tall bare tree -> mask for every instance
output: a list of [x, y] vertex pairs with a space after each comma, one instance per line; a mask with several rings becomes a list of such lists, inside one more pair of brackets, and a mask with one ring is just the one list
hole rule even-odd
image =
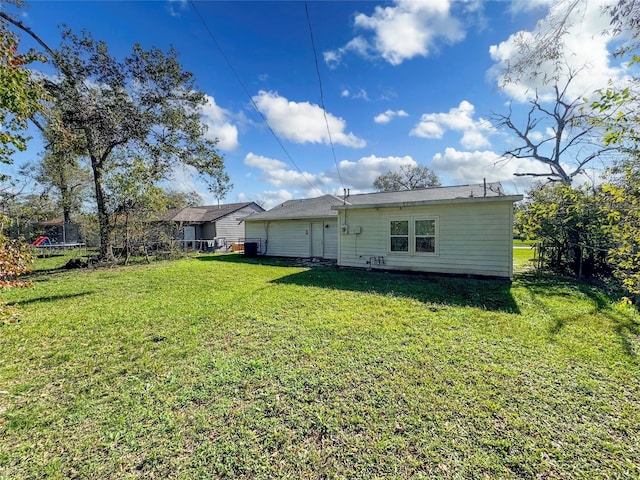
[[571, 74], [562, 86], [556, 82], [552, 88], [555, 97], [549, 101], [543, 101], [537, 94], [529, 103], [529, 108], [523, 122], [518, 122], [510, 108], [507, 114], [494, 113], [491, 120], [499, 127], [504, 127], [517, 137], [517, 146], [504, 152], [505, 159], [530, 159], [541, 163], [548, 167], [548, 171], [542, 173], [537, 171], [516, 173], [516, 176], [544, 177], [551, 181], [558, 181], [569, 185], [577, 175], [583, 173], [592, 162], [615, 150], [602, 144], [602, 133], [598, 122], [593, 122], [593, 112], [584, 97], [570, 98], [567, 91], [575, 76]]

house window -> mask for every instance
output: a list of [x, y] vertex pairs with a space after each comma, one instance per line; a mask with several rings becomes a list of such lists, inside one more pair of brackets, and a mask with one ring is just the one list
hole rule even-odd
[[407, 253], [410, 255], [437, 254], [437, 218], [431, 218], [407, 217], [407, 219], [395, 219], [389, 221], [389, 249], [391, 253]]
[[415, 220], [415, 253], [435, 253], [436, 237], [436, 228], [434, 219], [427, 220]]
[[407, 220], [390, 221], [390, 252], [409, 252], [409, 221]]

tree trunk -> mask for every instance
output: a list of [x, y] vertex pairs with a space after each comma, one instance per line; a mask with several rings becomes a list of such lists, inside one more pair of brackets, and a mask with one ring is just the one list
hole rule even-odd
[[107, 208], [102, 180], [102, 173], [100, 165], [97, 159], [92, 156], [91, 161], [93, 173], [95, 190], [97, 210], [99, 225], [100, 247], [99, 260], [107, 262], [114, 261], [113, 248], [111, 238], [112, 229], [110, 224], [110, 220]]
[[125, 215], [125, 221], [124, 225], [125, 233], [125, 237], [124, 241], [125, 243], [124, 247], [125, 253], [125, 265], [128, 265], [130, 260], [131, 254], [131, 243], [130, 234], [129, 215], [128, 211]]
[[65, 186], [60, 188], [61, 194], [62, 205], [63, 215], [63, 220], [65, 226], [71, 223], [71, 204], [70, 197], [71, 193], [68, 187]]

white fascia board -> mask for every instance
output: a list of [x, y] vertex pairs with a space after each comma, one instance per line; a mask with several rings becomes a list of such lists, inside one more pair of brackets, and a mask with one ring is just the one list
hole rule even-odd
[[428, 200], [408, 202], [375, 203], [367, 204], [359, 204], [332, 206], [331, 210], [348, 210], [361, 209], [384, 208], [412, 207], [437, 205], [454, 204], [477, 203], [506, 202], [514, 203], [523, 199], [523, 195], [510, 195], [506, 196], [482, 197], [457, 198], [453, 199]]

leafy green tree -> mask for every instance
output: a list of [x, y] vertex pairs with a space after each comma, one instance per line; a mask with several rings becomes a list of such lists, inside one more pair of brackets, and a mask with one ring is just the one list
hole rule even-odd
[[30, 249], [20, 240], [9, 239], [5, 234], [5, 229], [9, 226], [10, 220], [6, 215], [2, 214], [0, 217], [0, 289], [5, 289], [19, 287], [30, 286], [30, 284], [21, 280], [20, 276], [27, 272], [32, 261], [32, 257]]
[[[30, 270], [30, 266], [33, 261], [33, 257], [29, 246], [24, 243], [22, 239], [12, 239], [7, 236], [5, 231], [10, 224], [9, 218], [5, 214], [0, 214], [0, 291], [15, 288], [23, 288], [32, 286], [31, 282], [22, 280], [21, 276]], [[14, 321], [17, 315], [17, 307], [8, 305], [0, 301], [0, 322], [4, 323]]]
[[165, 53], [156, 48], [146, 51], [136, 44], [131, 55], [121, 62], [110, 56], [105, 43], [95, 41], [87, 35], [76, 36], [66, 31], [64, 35], [65, 42], [59, 51], [57, 63], [74, 66], [74, 71], [63, 78], [56, 100], [62, 112], [62, 120], [70, 130], [79, 132], [83, 153], [89, 158], [94, 180], [97, 211], [100, 228], [101, 259], [112, 258], [111, 241], [111, 221], [108, 208], [108, 198], [103, 176], [117, 165], [113, 160], [115, 152], [136, 150], [144, 156], [145, 167], [153, 179], [165, 175], [178, 162], [196, 167], [198, 171], [222, 169], [222, 160], [215, 151], [215, 143], [204, 139], [205, 126], [200, 120], [199, 109], [206, 101], [203, 93], [196, 90], [192, 75], [182, 70], [174, 50]]
[[91, 178], [88, 170], [82, 167], [75, 155], [63, 150], [57, 152], [49, 149], [35, 167], [36, 181], [45, 187], [47, 191], [54, 190], [58, 205], [58, 209], [62, 214], [64, 225], [72, 222], [72, 215], [80, 212], [83, 200], [87, 198]]
[[[37, 60], [42, 60], [42, 57], [33, 52], [22, 54], [18, 53], [19, 38], [8, 29], [6, 24], [0, 17], [0, 123], [2, 127], [0, 131], [0, 163], [12, 164], [11, 155], [17, 151], [25, 151], [29, 137], [26, 134], [29, 119], [43, 108], [43, 101], [46, 97], [46, 93], [41, 82], [35, 79], [27, 66]], [[9, 177], [0, 173], [0, 180], [5, 180]]]
[[224, 172], [217, 172], [215, 171], [210, 174], [205, 175], [205, 179], [207, 183], [207, 187], [209, 191], [213, 194], [217, 201], [220, 206], [220, 200], [224, 199], [229, 191], [233, 188], [233, 184], [230, 181], [230, 177]]
[[196, 191], [188, 192], [182, 192], [171, 190], [164, 190], [164, 204], [167, 210], [170, 209], [180, 209], [186, 207], [195, 207], [203, 205], [203, 199]]
[[441, 185], [438, 175], [427, 167], [420, 165], [401, 165], [397, 171], [390, 171], [377, 177], [372, 185], [377, 191], [384, 192], [420, 189], [424, 188], [437, 187]]
[[113, 260], [113, 221], [109, 207], [109, 195], [105, 183], [107, 174], [111, 175], [118, 164], [119, 152], [135, 152], [144, 162], [150, 176], [156, 178], [166, 176], [176, 164], [190, 165], [200, 172], [215, 176], [224, 172], [223, 161], [216, 151], [216, 142], [205, 138], [206, 127], [201, 120], [200, 112], [206, 101], [205, 94], [197, 89], [192, 73], [183, 70], [174, 48], [166, 52], [154, 47], [146, 51], [137, 43], [126, 58], [119, 60], [111, 55], [105, 42], [95, 40], [87, 32], [77, 35], [67, 30], [62, 33], [63, 40], [59, 49], [54, 50], [20, 22], [9, 17], [11, 23], [34, 37], [44, 47], [59, 75], [47, 85], [53, 98], [55, 116], [49, 118], [49, 129], [59, 128], [73, 134], [71, 152], [88, 159], [92, 176], [100, 235], [100, 259]]
[[615, 274], [631, 294], [640, 295], [640, 162], [636, 160], [626, 162], [613, 170], [611, 181], [603, 186], [603, 194], [604, 202], [607, 206], [607, 210], [613, 244], [609, 252], [609, 258]]
[[520, 207], [516, 215], [516, 231], [525, 238], [538, 241], [544, 267], [562, 273], [571, 273], [578, 276], [606, 275], [610, 270], [607, 259], [608, 250], [613, 243], [608, 230], [607, 216], [602, 204], [599, 190], [585, 187], [577, 188], [561, 183], [543, 185], [539, 184], [528, 192], [527, 200]]
[[34, 235], [39, 235], [41, 231], [34, 231], [32, 227], [33, 223], [52, 219], [59, 215], [59, 212], [56, 203], [47, 192], [16, 195], [12, 196], [2, 205], [2, 209], [11, 221], [5, 228], [5, 233], [12, 238], [16, 238], [23, 236], [33, 239]]
[[146, 255], [148, 246], [150, 242], [150, 218], [152, 214], [165, 208], [166, 197], [162, 189], [157, 186], [158, 177], [149, 170], [143, 159], [135, 157], [133, 153], [120, 155], [120, 165], [105, 177], [105, 187], [109, 194], [109, 210], [115, 223], [114, 228], [120, 235], [122, 240], [125, 263], [129, 262], [131, 256], [140, 251]]

